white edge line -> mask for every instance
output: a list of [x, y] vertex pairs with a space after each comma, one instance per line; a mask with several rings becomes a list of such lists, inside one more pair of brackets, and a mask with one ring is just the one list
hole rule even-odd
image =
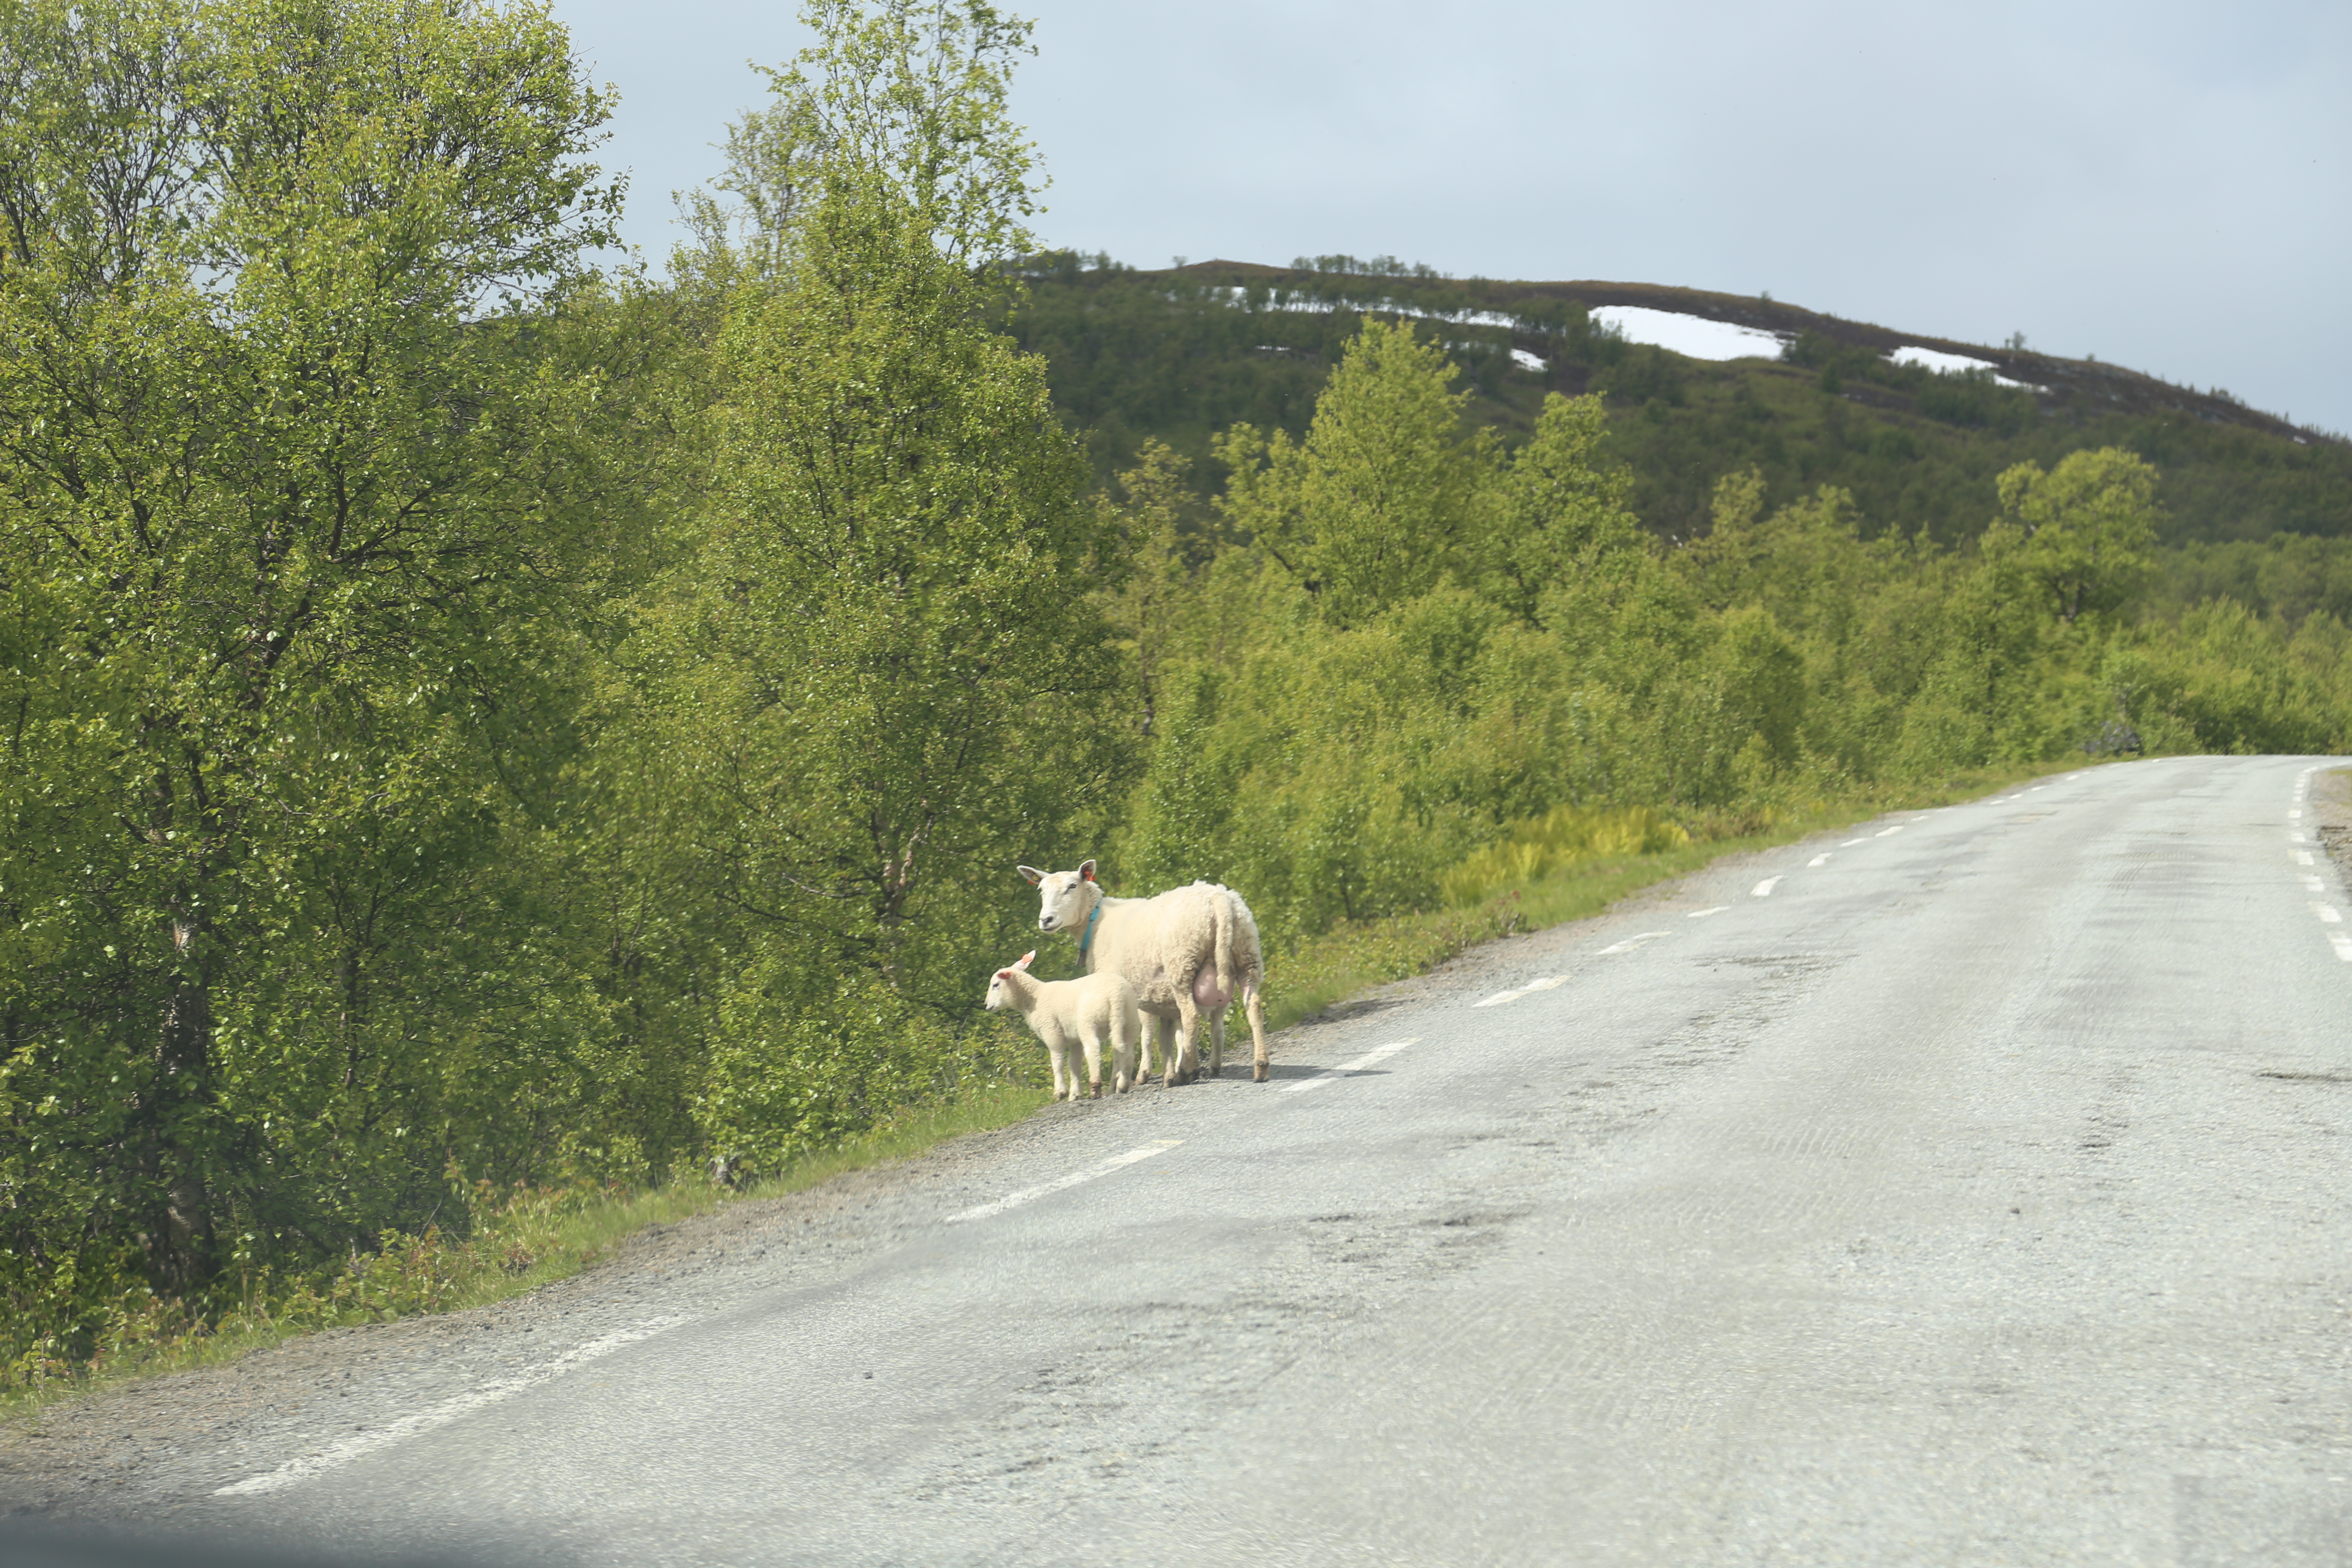
[[1769, 897], [1774, 888], [1783, 877], [1776, 875], [1759, 883], [1751, 891], [1751, 896], [1758, 898]]
[[1376, 1048], [1361, 1057], [1300, 1081], [1281, 1086], [1281, 1092], [1299, 1092], [1316, 1088], [1369, 1068], [1417, 1042], [1419, 1037], [1414, 1037], [1393, 1042]]
[[473, 1411], [519, 1394], [586, 1363], [688, 1321], [681, 1317], [664, 1317], [591, 1341], [520, 1374], [495, 1381], [425, 1410], [355, 1436], [315, 1454], [304, 1456], [259, 1475], [215, 1489], [214, 1496], [253, 1496], [275, 1492], [338, 1468], [417, 1434], [448, 1424]]
[[945, 1223], [958, 1224], [991, 1217], [1041, 1198], [1111, 1173], [1123, 1167], [1154, 1156], [1180, 1144], [1181, 1140], [1163, 1140], [1131, 1150], [1038, 1186], [1018, 1191], [1006, 1196], [950, 1215]]

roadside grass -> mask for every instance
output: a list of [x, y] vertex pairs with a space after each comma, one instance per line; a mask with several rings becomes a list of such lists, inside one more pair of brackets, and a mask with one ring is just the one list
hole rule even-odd
[[[247, 1280], [237, 1303], [209, 1314], [154, 1297], [125, 1300], [96, 1358], [0, 1389], [0, 1420], [25, 1421], [47, 1407], [127, 1382], [216, 1364], [304, 1333], [492, 1304], [578, 1274], [647, 1227], [811, 1188], [849, 1172], [916, 1156], [951, 1138], [1017, 1123], [1050, 1102], [1046, 1089], [1033, 1081], [996, 1081], [970, 1086], [946, 1100], [908, 1108], [870, 1131], [806, 1156], [740, 1191], [692, 1177], [654, 1186], [478, 1191], [462, 1239], [429, 1227], [420, 1237], [386, 1232], [380, 1247], [331, 1279]], [[1691, 841], [1648, 853], [1596, 857], [1500, 889], [1475, 905], [1347, 923], [1276, 960], [1266, 1023], [1280, 1029], [1370, 987], [1427, 971], [1482, 942], [1586, 918], [1649, 886], [1695, 871], [1728, 854], [1773, 847], [1895, 810], [1933, 808], [2086, 764], [2079, 763], [1959, 773], [1936, 785], [1720, 818], [1685, 818]]]

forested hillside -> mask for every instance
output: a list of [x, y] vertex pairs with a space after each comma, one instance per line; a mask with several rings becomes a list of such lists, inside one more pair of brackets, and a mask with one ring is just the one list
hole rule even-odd
[[817, 45], [730, 128], [728, 178], [694, 200], [696, 237], [660, 279], [590, 268], [620, 195], [593, 163], [604, 103], [543, 8], [438, 0], [24, 0], [0, 17], [0, 1373], [15, 1386], [68, 1375], [232, 1311], [310, 1324], [402, 1308], [372, 1282], [528, 1199], [755, 1176], [919, 1103], [950, 1101], [1029, 1057], [980, 1006], [990, 971], [1034, 942], [1034, 901], [1011, 868], [1099, 857], [1117, 892], [1209, 875], [1242, 889], [1265, 924], [1274, 967], [1335, 926], [1488, 901], [1606, 845], [1631, 854], [1999, 767], [2135, 750], [2335, 751], [2347, 743], [2344, 449], [2263, 425], [2063, 390], [2046, 398], [1892, 367], [1824, 327], [1782, 364], [1696, 366], [1599, 334], [1572, 294], [1333, 266], [1286, 279], [1327, 304], [1412, 289], [1422, 310], [1508, 310], [1506, 327], [1349, 310], [1240, 309], [1212, 289], [1273, 287], [1236, 268], [1155, 277], [1036, 258], [1034, 153], [1004, 110], [1028, 28], [985, 5], [811, 0]]
[[[1853, 494], [1869, 530], [1926, 530], [1947, 544], [1972, 536], [1988, 520], [1992, 477], [2019, 461], [2053, 463], [2073, 450], [2114, 446], [2159, 468], [2165, 543], [2264, 542], [2279, 531], [2338, 539], [2352, 534], [2352, 445], [2245, 407], [2226, 395], [2179, 387], [2117, 366], [1900, 333], [1775, 302], [1637, 285], [1454, 280], [1384, 260], [1305, 258], [1287, 269], [1213, 261], [1160, 273], [1131, 270], [1108, 258], [1064, 253], [1028, 264], [1026, 299], [1013, 322], [1017, 340], [1046, 359], [1056, 401], [1105, 478], [1150, 437], [1196, 460], [1194, 487], [1212, 494], [1223, 477], [1209, 458], [1213, 432], [1239, 419], [1301, 434], [1317, 394], [1366, 314], [1389, 307], [1420, 315], [1462, 371], [1467, 418], [1513, 442], [1526, 438], [1547, 395], [1600, 393], [1611, 416], [1612, 450], [1635, 474], [1631, 503], [1646, 526], [1667, 539], [1705, 531], [1712, 486], [1724, 472], [1754, 468], [1765, 477], [1768, 503], [1779, 506], [1829, 482]], [[1588, 311], [1614, 304], [1667, 310], [1778, 332], [1789, 339], [1784, 359], [1705, 363], [1594, 331]], [[1967, 354], [2042, 393], [1887, 361], [1904, 344]]]

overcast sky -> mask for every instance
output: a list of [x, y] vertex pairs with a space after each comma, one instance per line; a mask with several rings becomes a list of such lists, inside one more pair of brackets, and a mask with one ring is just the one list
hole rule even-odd
[[[2021, 331], [2033, 348], [2111, 360], [2344, 433], [2352, 421], [2352, 4], [1730, 5], [1706, 0], [1588, 6], [1475, 0], [1446, 5], [1235, 0], [1013, 0], [1039, 25], [1014, 100], [1053, 177], [1042, 228], [1048, 241], [1148, 267], [1218, 258], [1281, 264], [1302, 253], [1391, 254], [1461, 276], [1640, 281], [1755, 294], [1918, 333], [1991, 344]], [[658, 262], [675, 237], [668, 193], [716, 174], [722, 126], [764, 90], [745, 62], [782, 63], [806, 41], [790, 5], [554, 0], [594, 73], [621, 89], [608, 161], [634, 171], [630, 237]]]

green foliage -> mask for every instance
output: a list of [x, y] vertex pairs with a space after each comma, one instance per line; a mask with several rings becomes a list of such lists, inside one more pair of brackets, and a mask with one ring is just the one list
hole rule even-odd
[[2038, 587], [2045, 604], [2068, 624], [2085, 613], [2111, 612], [2129, 600], [2152, 564], [2147, 552], [2158, 534], [2160, 513], [2154, 501], [2157, 474], [2147, 463], [2117, 447], [2073, 453], [2051, 473], [2030, 462], [2005, 471], [1997, 482], [2004, 516], [1988, 528], [1981, 547], [1994, 570], [2013, 574]]
[[1691, 843], [1689, 831], [1646, 806], [1601, 808], [1559, 805], [1539, 817], [1514, 825], [1506, 837], [1471, 855], [1440, 878], [1440, 889], [1447, 904], [1459, 908], [1476, 904], [1507, 889], [1549, 878], [1581, 862], [1600, 858], [1622, 858], [1654, 853]]
[[704, 994], [705, 1086], [694, 1101], [698, 1136], [719, 1159], [760, 1169], [959, 1080], [980, 991], [971, 979], [1012, 953], [1019, 923], [1002, 887], [1013, 862], [1043, 856], [1108, 806], [1128, 738], [1090, 719], [1129, 680], [1087, 585], [1118, 584], [1127, 545], [1083, 496], [1084, 459], [1053, 416], [1040, 365], [995, 331], [996, 266], [1025, 241], [1027, 153], [1002, 118], [1005, 74], [1026, 30], [988, 11], [891, 4], [866, 14], [828, 4], [810, 13], [824, 40], [774, 79], [775, 105], [738, 127], [728, 187], [744, 198], [735, 220], [706, 207], [701, 252], [685, 269], [730, 288], [708, 362], [711, 401], [695, 423], [709, 473], [679, 514], [698, 546], [646, 599], [623, 659], [633, 668], [620, 753], [645, 773], [646, 873], [709, 900], [671, 983]]
[[1280, 430], [1267, 439], [1244, 424], [1220, 439], [1216, 454], [1232, 473], [1221, 508], [1229, 523], [1292, 576], [1325, 620], [1339, 626], [1358, 624], [1428, 590], [1441, 580], [1475, 530], [1477, 480], [1488, 457], [1484, 444], [1462, 433], [1459, 410], [1467, 395], [1448, 390], [1455, 373], [1436, 344], [1421, 340], [1411, 326], [1372, 318], [1346, 353], [1322, 397], [1304, 441], [1296, 445]]
[[586, 270], [618, 195], [586, 160], [605, 111], [542, 8], [346, 0], [116, 1], [0, 9], [0, 674], [12, 715], [0, 784], [0, 1295], [8, 1304], [0, 1359], [52, 1366], [267, 1300], [342, 1314], [470, 1239], [474, 1184], [594, 1186], [769, 1168], [931, 1099], [1018, 1072], [973, 984], [1023, 933], [1003, 870], [1094, 829], [1125, 780], [1125, 737], [1086, 720], [1129, 681], [1090, 594], [1125, 570], [1125, 545], [1083, 500], [1084, 462], [1052, 415], [1040, 371], [998, 333], [1003, 259], [1026, 246], [1028, 149], [1002, 116], [1006, 68], [1026, 29], [984, 7], [817, 6], [819, 39], [735, 137], [737, 211], [712, 204], [670, 289]]
[[0, 269], [0, 548], [5, 548], [11, 740], [0, 789], [9, 911], [0, 1016], [5, 1068], [0, 1283], [21, 1323], [87, 1335], [122, 1268], [181, 1292], [279, 1247], [332, 1249], [431, 1206], [446, 1167], [513, 1155], [511, 1101], [529, 1085], [550, 1110], [584, 1092], [570, 1042], [594, 1022], [563, 967], [535, 940], [525, 800], [545, 787], [541, 749], [563, 729], [579, 670], [582, 616], [617, 559], [580, 444], [598, 426], [597, 377], [573, 352], [594, 298], [579, 257], [605, 237], [606, 196], [584, 160], [604, 110], [541, 12], [317, 0], [246, 0], [180, 9], [122, 4], [14, 5], [1, 18], [8, 256]]

